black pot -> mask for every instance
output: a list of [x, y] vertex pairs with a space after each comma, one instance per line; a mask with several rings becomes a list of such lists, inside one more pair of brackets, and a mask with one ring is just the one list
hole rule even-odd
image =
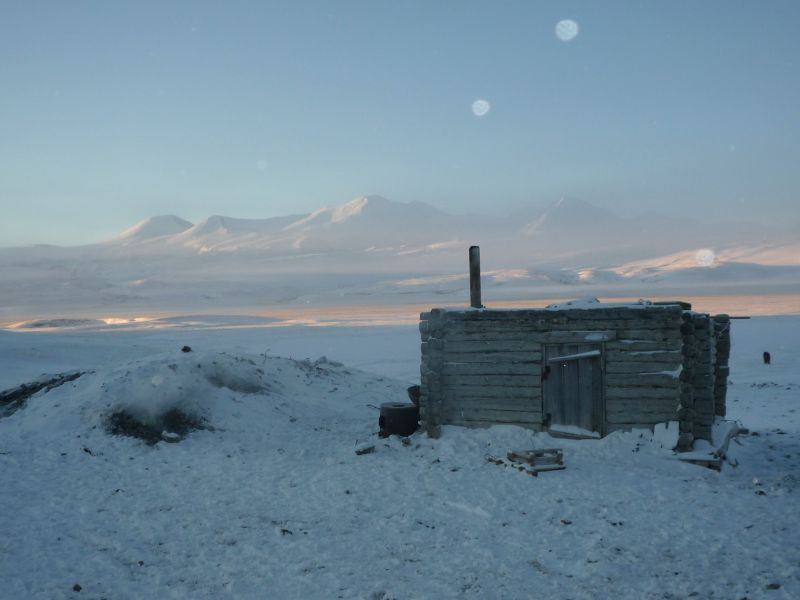
[[379, 426], [382, 433], [399, 435], [404, 437], [410, 435], [416, 431], [418, 427], [419, 417], [419, 407], [413, 404], [391, 402], [381, 404], [380, 409]]

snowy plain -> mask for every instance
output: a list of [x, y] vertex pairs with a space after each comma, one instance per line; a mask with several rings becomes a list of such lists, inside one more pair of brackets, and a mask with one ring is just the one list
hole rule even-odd
[[[728, 463], [720, 473], [674, 459], [667, 440], [646, 431], [613, 434], [601, 440], [564, 440], [506, 425], [478, 431], [447, 426], [438, 441], [417, 432], [406, 446], [398, 438], [377, 438], [377, 405], [406, 399], [405, 387], [418, 380], [419, 340], [415, 324], [325, 327], [300, 325], [277, 327], [248, 318], [200, 318], [150, 326], [86, 321], [0, 331], [0, 391], [59, 372], [86, 371], [80, 378], [31, 397], [23, 408], [0, 420], [0, 597], [7, 598], [716, 598], [798, 598], [800, 588], [800, 316], [776, 316], [734, 321], [728, 413], [752, 431], [731, 443]], [[175, 406], [204, 419], [209, 428], [192, 432], [180, 443], [146, 443], [106, 432], [108, 414], [119, 407], [145, 415]], [[533, 476], [489, 461], [516, 449], [563, 447], [567, 469]], [[364, 443], [375, 444], [375, 453], [358, 456], [353, 449]], [[772, 365], [760, 362], [764, 349], [772, 352]]]

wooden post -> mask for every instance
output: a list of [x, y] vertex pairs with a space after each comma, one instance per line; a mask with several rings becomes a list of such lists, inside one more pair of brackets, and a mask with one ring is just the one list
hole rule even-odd
[[473, 308], [483, 308], [481, 301], [481, 284], [480, 261], [480, 250], [479, 246], [470, 246], [469, 251], [470, 292], [470, 306]]

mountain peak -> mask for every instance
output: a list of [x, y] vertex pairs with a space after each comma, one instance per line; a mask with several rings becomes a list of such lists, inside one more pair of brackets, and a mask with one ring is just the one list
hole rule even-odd
[[534, 220], [526, 225], [523, 229], [526, 235], [534, 235], [549, 230], [568, 230], [578, 228], [594, 227], [603, 224], [619, 221], [620, 217], [608, 210], [576, 198], [564, 196], [551, 204]]
[[181, 218], [175, 215], [162, 215], [146, 218], [123, 232], [111, 240], [117, 242], [137, 242], [166, 236], [181, 233], [194, 226], [192, 223]]
[[594, 213], [599, 212], [610, 213], [610, 212], [586, 201], [578, 198], [567, 196], [563, 196], [546, 208], [546, 212], [567, 211], [589, 211]]

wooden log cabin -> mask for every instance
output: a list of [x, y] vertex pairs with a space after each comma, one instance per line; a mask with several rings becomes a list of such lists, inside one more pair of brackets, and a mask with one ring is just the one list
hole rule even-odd
[[430, 436], [439, 435], [441, 425], [486, 426], [503, 423], [541, 430], [585, 432], [597, 436], [668, 421], [679, 421], [679, 450], [690, 449], [695, 438], [710, 440], [713, 417], [724, 416], [730, 342], [728, 316], [693, 312], [687, 303], [677, 302], [615, 305], [584, 301], [542, 308], [504, 310], [482, 308], [478, 299], [476, 309], [434, 309], [421, 314], [421, 419]]

